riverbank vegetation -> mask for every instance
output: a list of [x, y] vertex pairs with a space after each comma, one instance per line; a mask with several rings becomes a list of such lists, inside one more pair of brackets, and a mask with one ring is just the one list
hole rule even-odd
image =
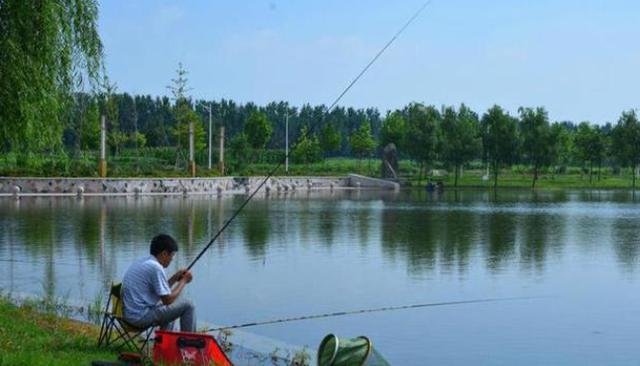
[[42, 313], [31, 304], [26, 303], [21, 306], [17, 306], [4, 297], [0, 296], [0, 365], [22, 366], [39, 365], [89, 365], [92, 360], [116, 360], [116, 354], [112, 351], [97, 348], [98, 330], [95, 326], [59, 317], [54, 313]]

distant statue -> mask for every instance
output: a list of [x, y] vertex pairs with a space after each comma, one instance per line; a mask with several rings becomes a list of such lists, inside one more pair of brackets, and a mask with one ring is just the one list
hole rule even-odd
[[382, 163], [382, 167], [381, 172], [382, 178], [389, 179], [398, 179], [398, 166], [397, 149], [394, 143], [390, 143], [385, 146], [383, 150]]

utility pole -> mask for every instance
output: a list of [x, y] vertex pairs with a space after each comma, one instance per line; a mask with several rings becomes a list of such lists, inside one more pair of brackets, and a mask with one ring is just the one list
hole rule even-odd
[[209, 105], [203, 104], [202, 105], [209, 113], [208, 139], [208, 170], [210, 171], [212, 168], [212, 103], [209, 103]]
[[221, 175], [225, 175], [224, 154], [224, 138], [225, 130], [224, 126], [220, 126], [219, 147], [219, 170]]
[[210, 102], [209, 109], [209, 129], [208, 154], [208, 170], [212, 170], [212, 105]]
[[285, 168], [285, 172], [288, 173], [289, 157], [288, 138], [288, 111], [286, 112], [285, 121]]
[[100, 177], [104, 178], [107, 174], [106, 151], [106, 118], [103, 114], [101, 117], [100, 147], [100, 157], [98, 171]]
[[189, 124], [189, 168], [191, 176], [194, 177], [196, 176], [196, 167], [194, 159], [194, 127], [193, 122], [192, 120]]
[[209, 117], [208, 138], [208, 170], [212, 170], [212, 102], [208, 105], [210, 106], [204, 105], [203, 106], [209, 113]]

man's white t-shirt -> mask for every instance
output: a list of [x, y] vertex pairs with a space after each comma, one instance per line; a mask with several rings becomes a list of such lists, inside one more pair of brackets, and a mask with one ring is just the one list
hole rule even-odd
[[171, 291], [166, 274], [163, 267], [154, 256], [150, 255], [135, 261], [125, 274], [122, 282], [122, 286], [124, 307], [124, 316], [126, 320], [134, 323], [142, 319], [147, 312], [158, 304], [161, 296], [171, 295]]

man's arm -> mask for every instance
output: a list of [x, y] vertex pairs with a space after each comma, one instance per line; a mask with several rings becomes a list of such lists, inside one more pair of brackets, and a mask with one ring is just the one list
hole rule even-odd
[[[164, 305], [168, 305], [174, 302], [180, 294], [183, 289], [187, 283], [191, 282], [192, 277], [191, 273], [187, 271], [182, 270], [177, 272], [171, 278], [169, 282], [171, 286], [177, 281], [178, 285], [172, 289], [171, 294], [163, 296], [161, 296], [161, 300]], [[180, 276], [177, 275], [180, 273]]]

